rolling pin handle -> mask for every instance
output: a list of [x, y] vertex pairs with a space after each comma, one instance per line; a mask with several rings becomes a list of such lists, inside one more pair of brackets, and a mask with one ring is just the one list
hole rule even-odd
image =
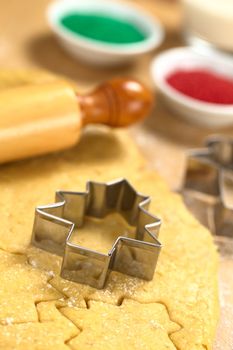
[[153, 104], [153, 96], [150, 90], [136, 80], [123, 78], [117, 78], [104, 83], [95, 89], [92, 93], [85, 95], [77, 95], [78, 101], [82, 115], [82, 125], [91, 124], [104, 124], [113, 127], [120, 127], [132, 124], [146, 117], [149, 113]]

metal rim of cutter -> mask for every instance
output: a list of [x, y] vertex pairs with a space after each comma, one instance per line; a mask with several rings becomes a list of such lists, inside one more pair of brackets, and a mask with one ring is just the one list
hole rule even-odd
[[[162, 246], [158, 239], [159, 230], [161, 225], [161, 220], [147, 211], [150, 203], [150, 197], [143, 195], [135, 190], [126, 179], [121, 178], [107, 183], [103, 183], [91, 181], [87, 182], [86, 188], [86, 192], [60, 191], [56, 191], [56, 202], [52, 204], [44, 206], [38, 206], [35, 211], [35, 216], [32, 235], [32, 244], [42, 249], [58, 255], [63, 256], [63, 260], [61, 270], [61, 276], [66, 279], [81, 283], [87, 284], [96, 288], [103, 288], [111, 270], [147, 280], [152, 280], [158, 257]], [[75, 227], [79, 228], [83, 225], [85, 216], [89, 216], [97, 218], [102, 218], [113, 212], [117, 212], [123, 216], [130, 225], [135, 226], [136, 231], [134, 239], [119, 235], [109, 252], [106, 254], [85, 248], [77, 244], [71, 242]]]
[[[231, 191], [233, 195], [233, 138], [229, 136], [222, 136], [214, 135], [206, 139], [206, 148], [190, 150], [188, 153], [186, 171], [182, 193], [186, 203], [203, 224], [208, 227], [213, 233], [222, 235], [233, 236], [233, 201], [228, 199]], [[206, 215], [200, 215], [200, 212], [205, 212]]]

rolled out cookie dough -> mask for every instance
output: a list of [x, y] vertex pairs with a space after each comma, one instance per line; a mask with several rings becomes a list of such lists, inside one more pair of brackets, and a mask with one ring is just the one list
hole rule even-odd
[[[179, 196], [170, 192], [166, 185], [156, 173], [148, 171], [144, 162], [133, 142], [124, 131], [113, 131], [103, 128], [87, 129], [77, 147], [64, 152], [1, 166], [0, 177], [0, 208], [1, 212], [0, 237], [0, 349], [9, 350], [83, 350], [150, 349], [163, 350], [167, 349], [192, 350], [211, 349], [219, 312], [218, 301], [217, 276], [218, 260], [216, 250], [209, 232], [197, 222], [185, 208]], [[152, 197], [150, 211], [163, 220], [160, 236], [163, 247], [153, 280], [148, 282], [115, 272], [111, 273], [106, 288], [100, 290], [70, 282], [59, 277], [61, 258], [30, 246], [30, 240], [35, 206], [53, 202], [56, 189], [84, 190], [86, 180], [108, 181], [120, 177], [126, 177], [141, 192]], [[106, 236], [107, 224], [103, 230], [95, 228], [98, 232], [98, 244], [107, 249], [116, 232], [113, 228]], [[90, 229], [79, 233], [83, 244], [93, 244]], [[123, 223], [118, 222], [115, 227], [122, 227]]]

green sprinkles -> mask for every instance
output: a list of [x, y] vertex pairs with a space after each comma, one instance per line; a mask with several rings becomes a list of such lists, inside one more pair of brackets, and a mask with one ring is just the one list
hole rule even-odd
[[60, 19], [61, 24], [73, 33], [78, 34], [87, 38], [111, 44], [128, 44], [137, 43], [145, 40], [146, 36], [137, 26], [129, 22], [116, 18], [95, 13], [72, 13], [67, 15]]

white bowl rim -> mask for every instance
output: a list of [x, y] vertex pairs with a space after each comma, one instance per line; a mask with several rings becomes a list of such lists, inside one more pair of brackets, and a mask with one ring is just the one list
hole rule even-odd
[[199, 56], [205, 59], [205, 62], [209, 61], [222, 62], [229, 65], [232, 65], [232, 72], [233, 70], [233, 64], [230, 58], [223, 54], [211, 52], [211, 56], [204, 55], [193, 49], [189, 47], [179, 47], [164, 51], [153, 59], [151, 65], [151, 73], [156, 85], [161, 92], [165, 95], [172, 99], [176, 103], [181, 104], [188, 108], [198, 111], [215, 115], [222, 114], [232, 116], [233, 114], [233, 104], [228, 105], [205, 102], [206, 101], [200, 101], [194, 98], [188, 96], [178, 91], [167, 83], [165, 79], [165, 75], [160, 70], [160, 62], [168, 57], [173, 55], [175, 61], [177, 54], [187, 54], [192, 55], [195, 57]]
[[[163, 27], [158, 19], [151, 16], [147, 13], [140, 10], [136, 7], [119, 1], [115, 1], [99, 0], [98, 2], [95, 0], [86, 0], [82, 3], [72, 0], [55, 0], [47, 6], [47, 18], [50, 26], [53, 31], [64, 40], [75, 46], [79, 45], [87, 49], [100, 53], [112, 54], [121, 56], [125, 56], [144, 53], [153, 50], [161, 44], [165, 35]], [[135, 17], [140, 17], [144, 27], [150, 30], [151, 34], [141, 42], [126, 44], [119, 44], [105, 43], [73, 33], [58, 23], [58, 18], [59, 16], [54, 13], [60, 8], [60, 12], [64, 14], [69, 12], [69, 9], [80, 8], [80, 4], [86, 7], [90, 6], [91, 10], [104, 8], [113, 9], [120, 12], [122, 10], [133, 13]], [[67, 9], [63, 11], [62, 8], [66, 8]]]

